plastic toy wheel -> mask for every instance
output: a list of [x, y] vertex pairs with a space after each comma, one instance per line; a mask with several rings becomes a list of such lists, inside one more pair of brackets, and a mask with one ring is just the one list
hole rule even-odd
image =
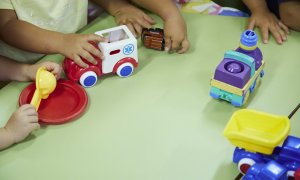
[[255, 164], [255, 161], [249, 158], [244, 158], [240, 160], [238, 164], [239, 171], [243, 174], [246, 174], [248, 170], [251, 166]]
[[242, 105], [244, 105], [247, 101], [249, 97], [250, 93], [250, 91], [248, 90], [245, 95], [243, 99]]
[[134, 67], [133, 66], [131, 63], [127, 62], [128, 63], [121, 64], [118, 68], [116, 72], [117, 75], [121, 77], [126, 77], [130, 76], [133, 72]]
[[264, 70], [262, 70], [260, 74], [261, 79], [264, 75]]
[[251, 93], [255, 90], [257, 81], [258, 79], [258, 77], [257, 77], [254, 82], [251, 86], [249, 90], [250, 90], [250, 94]]
[[95, 72], [91, 71], [86, 71], [88, 72], [83, 73], [80, 78], [80, 80], [79, 80], [81, 85], [84, 87], [91, 87], [95, 85], [97, 81], [97, 76]]

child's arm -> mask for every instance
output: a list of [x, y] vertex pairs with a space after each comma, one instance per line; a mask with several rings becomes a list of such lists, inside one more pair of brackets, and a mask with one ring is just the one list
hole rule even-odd
[[35, 80], [35, 77], [37, 69], [42, 66], [46, 67], [48, 71], [52, 72], [56, 77], [58, 79], [60, 76], [62, 70], [60, 66], [56, 63], [52, 62], [44, 62], [31, 65], [27, 64], [23, 64], [0, 56], [0, 81], [14, 80], [15, 81], [26, 81]]
[[[22, 106], [12, 114], [12, 115], [5, 126], [6, 127], [0, 128], [0, 150], [8, 147], [13, 144], [21, 141], [29, 135], [29, 133], [36, 129], [38, 129], [40, 126], [38, 122], [38, 116], [36, 111], [33, 105], [27, 104]], [[38, 68], [42, 66], [46, 67], [48, 71], [52, 72], [58, 79], [62, 70], [60, 66], [56, 63], [52, 62], [44, 62], [31, 65], [19, 63], [5, 58], [0, 56], [0, 80], [9, 80], [24, 81], [35, 80], [36, 73]]]
[[243, 2], [247, 5], [250, 10], [252, 14], [249, 20], [248, 27], [248, 29], [254, 29], [255, 25], [259, 27], [261, 32], [263, 41], [264, 43], [268, 43], [269, 35], [269, 31], [270, 31], [276, 40], [278, 44], [282, 44], [286, 39], [286, 34], [289, 34], [289, 31], [286, 25], [285, 25], [279, 20], [277, 18], [274, 14], [270, 12], [265, 1], [266, 0], [243, 0]]
[[89, 41], [105, 41], [105, 39], [101, 37], [94, 34], [87, 35], [73, 34], [65, 34], [57, 32], [46, 30], [24, 21], [18, 19], [16, 14], [14, 10], [0, 9], [0, 40], [2, 40], [8, 44], [24, 50], [37, 53], [48, 54], [52, 54], [59, 53], [65, 56], [74, 60], [78, 64], [83, 67], [88, 66], [80, 58], [84, 58], [93, 63], [96, 64], [97, 62], [92, 55], [101, 57], [103, 56], [101, 52], [89, 43]]
[[39, 128], [40, 126], [38, 122], [38, 116], [34, 106], [29, 104], [27, 104], [22, 106], [12, 114], [12, 115], [5, 126], [6, 127], [0, 128], [0, 150], [8, 147], [15, 143], [19, 142], [26, 138], [32, 131]]
[[127, 0], [95, 0], [93, 1], [102, 7], [110, 14], [115, 17], [115, 20], [118, 25], [125, 24], [136, 37], [141, 35], [142, 29], [143, 28], [151, 28], [154, 23], [155, 25], [155, 21], [141, 10], [128, 2]]
[[174, 2], [171, 0], [150, 0], [152, 1], [146, 0], [130, 0], [140, 6], [145, 8], [160, 16], [163, 19], [164, 23], [164, 29], [166, 45], [166, 50], [175, 50], [179, 53], [183, 53], [187, 51], [189, 47], [189, 41], [187, 35], [187, 30], [185, 22]]

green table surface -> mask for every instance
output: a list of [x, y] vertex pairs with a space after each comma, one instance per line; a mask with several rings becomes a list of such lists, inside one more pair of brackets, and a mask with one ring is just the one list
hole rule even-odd
[[[89, 102], [86, 112], [77, 120], [61, 125], [49, 125], [35, 131], [24, 141], [0, 152], [0, 180], [80, 180], [84, 179], [121, 180], [170, 180], [233, 179], [238, 173], [237, 166], [231, 162], [234, 148], [222, 134], [224, 128], [232, 113], [239, 109], [232, 106], [226, 102], [212, 99], [209, 95], [210, 86], [209, 82], [217, 65], [221, 61], [226, 50], [235, 49], [238, 45], [240, 35], [243, 31], [248, 19], [243, 18], [199, 15], [185, 14], [191, 46], [190, 50], [184, 54], [171, 54], [144, 48], [138, 40], [139, 52], [139, 66], [130, 78], [120, 78], [115, 75], [101, 77], [94, 87], [86, 89], [89, 98]], [[266, 64], [265, 69], [265, 75], [260, 86], [250, 98], [248, 104], [244, 107], [279, 115], [288, 115], [300, 100], [299, 70], [300, 64], [300, 33], [292, 32], [287, 42], [280, 46], [271, 38], [269, 45], [264, 45], [259, 40], [259, 46], [263, 53]], [[0, 91], [0, 126], [4, 125], [10, 116], [17, 108], [19, 94], [29, 83], [12, 82]], [[111, 16], [103, 15], [84, 29], [83, 33], [90, 33], [115, 26], [114, 20]], [[300, 136], [300, 113], [296, 113], [291, 122], [291, 135]], [[50, 60], [61, 62], [63, 57], [59, 55], [45, 56], [44, 60]], [[158, 22], [158, 26], [163, 25], [159, 18], [153, 16]]]

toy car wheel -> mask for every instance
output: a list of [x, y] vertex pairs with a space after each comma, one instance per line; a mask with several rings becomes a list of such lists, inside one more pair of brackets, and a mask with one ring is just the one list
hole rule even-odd
[[86, 71], [88, 72], [83, 73], [81, 76], [79, 81], [82, 86], [85, 87], [91, 87], [95, 85], [97, 81], [97, 74], [95, 72], [91, 71]]
[[255, 164], [255, 161], [249, 158], [244, 158], [240, 160], [238, 164], [239, 171], [243, 174], [246, 174], [249, 168], [254, 164]]
[[133, 72], [134, 67], [133, 66], [131, 63], [127, 62], [128, 63], [121, 64], [118, 68], [116, 72], [117, 75], [121, 77], [126, 77], [130, 76]]

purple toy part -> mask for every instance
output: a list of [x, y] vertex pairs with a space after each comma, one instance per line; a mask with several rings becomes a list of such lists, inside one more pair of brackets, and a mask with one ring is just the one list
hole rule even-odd
[[254, 58], [255, 62], [255, 70], [257, 70], [262, 64], [263, 56], [261, 50], [258, 48], [257, 48], [253, 50], [247, 50], [243, 49], [240, 47], [236, 49], [236, 51], [247, 55], [253, 58]]
[[223, 59], [216, 69], [214, 76], [214, 79], [228, 84], [239, 88], [243, 88], [246, 84], [249, 81], [250, 77], [251, 70], [249, 66], [241, 62], [238, 62], [232, 59], [224, 58], [226, 59]]
[[243, 71], [243, 65], [237, 62], [230, 62], [226, 64], [225, 63], [225, 68], [228, 72], [235, 73], [239, 73]]

